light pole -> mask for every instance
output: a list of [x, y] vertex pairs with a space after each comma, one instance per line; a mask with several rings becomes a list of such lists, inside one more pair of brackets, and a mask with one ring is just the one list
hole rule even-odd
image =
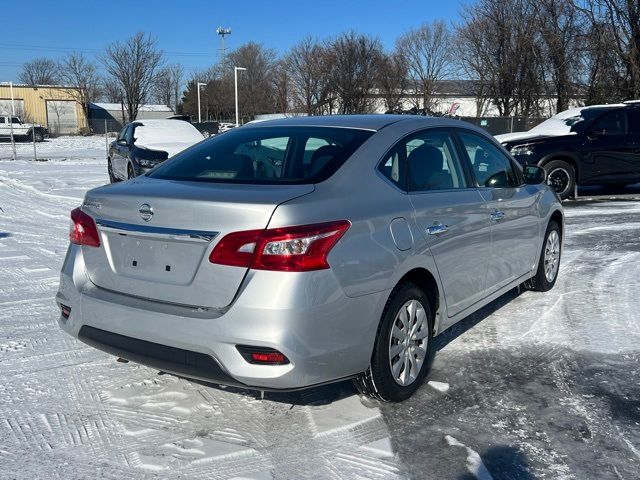
[[198, 123], [201, 123], [201, 104], [200, 87], [204, 86], [208, 85], [206, 83], [198, 82], [197, 85], [197, 90], [198, 110]]
[[246, 71], [246, 68], [240, 67], [234, 67], [235, 92], [235, 101], [236, 123], [236, 127], [239, 126], [239, 119], [238, 98], [238, 71]]
[[12, 82], [2, 82], [3, 85], [6, 85], [8, 83], [10, 89], [11, 103], [11, 115], [9, 121], [10, 135], [10, 139], [12, 146], [12, 160], [16, 161], [17, 155], [15, 145], [15, 141], [13, 133], [13, 116], [15, 116], [15, 107], [13, 90], [13, 86]]

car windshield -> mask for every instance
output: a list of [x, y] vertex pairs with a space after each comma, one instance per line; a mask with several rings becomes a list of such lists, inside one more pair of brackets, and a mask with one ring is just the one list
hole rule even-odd
[[230, 183], [249, 183], [270, 184], [295, 183], [299, 184], [320, 182], [332, 175], [362, 144], [374, 132], [356, 129], [325, 127], [241, 127], [219, 135], [201, 143], [177, 155], [169, 161], [148, 173], [149, 177], [162, 179]]
[[545, 135], [567, 135], [580, 133], [589, 122], [609, 109], [605, 108], [575, 108], [561, 112], [546, 120], [529, 131]]

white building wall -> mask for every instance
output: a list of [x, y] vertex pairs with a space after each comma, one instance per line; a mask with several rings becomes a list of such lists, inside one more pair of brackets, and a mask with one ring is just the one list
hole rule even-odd
[[[499, 117], [499, 110], [491, 100], [486, 100], [483, 105], [479, 113], [475, 97], [468, 96], [438, 95], [435, 99], [431, 110], [436, 112], [445, 113], [449, 112], [454, 104], [458, 105], [454, 115], [462, 117]], [[543, 117], [549, 117], [555, 114], [555, 98], [550, 97], [542, 100], [543, 108]], [[375, 113], [386, 113], [386, 109], [383, 98], [376, 98], [374, 105], [374, 109]], [[410, 110], [415, 104], [415, 100], [410, 97], [406, 97], [401, 100], [402, 110]], [[569, 108], [583, 106], [583, 103], [576, 99], [570, 99], [569, 104]]]

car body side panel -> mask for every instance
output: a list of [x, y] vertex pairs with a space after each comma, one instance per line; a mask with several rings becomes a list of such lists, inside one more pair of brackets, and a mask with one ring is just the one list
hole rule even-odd
[[[438, 192], [438, 191], [411, 194], [410, 198], [415, 209], [415, 224], [427, 254], [433, 255], [444, 293], [447, 315], [452, 316], [479, 300], [484, 294], [486, 287], [486, 274], [491, 254], [491, 228], [487, 207], [483, 199], [475, 188], [462, 189]], [[439, 235], [428, 235], [427, 230], [434, 225], [444, 225], [447, 229], [446, 233]]]
[[486, 201], [489, 211], [501, 211], [505, 216], [500, 220], [491, 223], [492, 253], [486, 278], [489, 293], [530, 272], [539, 253], [538, 246], [541, 233], [540, 229], [537, 203], [540, 192], [536, 186], [530, 185], [526, 185], [515, 188], [482, 188], [478, 190]]

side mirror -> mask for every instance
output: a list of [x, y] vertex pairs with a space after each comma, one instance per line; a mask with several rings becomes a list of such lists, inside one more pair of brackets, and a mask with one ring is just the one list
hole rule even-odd
[[129, 146], [128, 145], [128, 143], [126, 139], [121, 139], [117, 140], [117, 145], [125, 147]]
[[523, 167], [523, 175], [525, 184], [531, 185], [535, 185], [543, 183], [546, 181], [546, 171], [542, 168], [535, 165], [528, 164]]

